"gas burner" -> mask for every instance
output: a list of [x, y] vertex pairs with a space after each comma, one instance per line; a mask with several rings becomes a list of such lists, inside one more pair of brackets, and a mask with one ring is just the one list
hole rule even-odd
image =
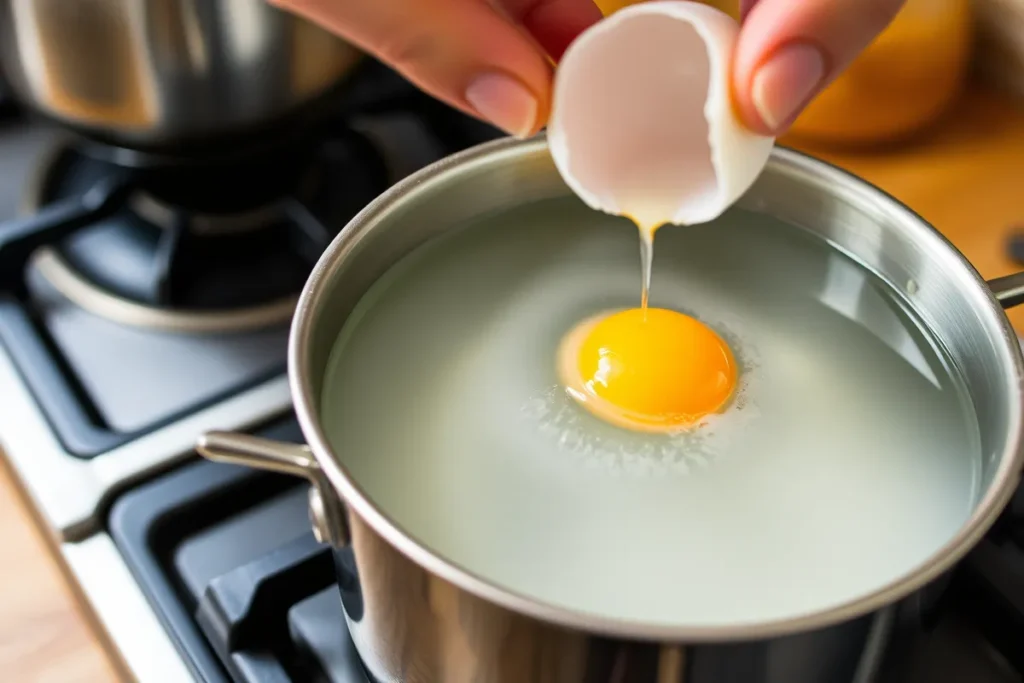
[[122, 324], [179, 332], [234, 332], [255, 329], [286, 321], [293, 311], [297, 296], [317, 257], [346, 221], [389, 184], [383, 160], [366, 137], [344, 128], [312, 145], [298, 146], [269, 157], [204, 165], [188, 164], [129, 169], [87, 153], [71, 142], [62, 141], [46, 156], [25, 200], [25, 213], [34, 214], [43, 207], [80, 197], [103, 181], [124, 185], [119, 206], [56, 242], [37, 249], [30, 262], [43, 278], [66, 298], [93, 313]]
[[17, 118], [12, 121], [14, 143], [0, 149], [23, 152], [0, 157], [0, 167], [12, 181], [0, 198], [8, 219], [21, 198], [21, 216], [0, 223], [0, 361], [9, 357], [65, 453], [86, 460], [109, 452], [280, 375], [285, 367], [289, 319], [299, 292], [322, 249], [358, 211], [394, 182], [448, 154], [495, 137], [498, 133], [379, 73], [352, 85], [346, 115], [254, 147], [210, 150], [206, 156], [142, 155], [78, 139], [55, 138], [55, 131]]

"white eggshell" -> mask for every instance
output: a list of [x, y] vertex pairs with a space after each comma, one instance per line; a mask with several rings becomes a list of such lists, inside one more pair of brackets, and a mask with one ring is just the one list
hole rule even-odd
[[775, 140], [752, 132], [739, 121], [731, 100], [730, 67], [740, 26], [730, 16], [714, 8], [694, 2], [659, 0], [633, 5], [614, 13], [580, 35], [567, 50], [557, 70], [548, 135], [552, 158], [565, 181], [590, 207], [612, 214], [659, 220], [682, 225], [702, 224], [719, 216], [751, 186], [765, 166]]

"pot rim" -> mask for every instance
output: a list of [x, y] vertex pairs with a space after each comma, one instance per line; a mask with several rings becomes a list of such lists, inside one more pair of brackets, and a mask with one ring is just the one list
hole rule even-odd
[[974, 294], [1001, 332], [998, 351], [1005, 366], [1013, 371], [1008, 393], [1012, 402], [1007, 440], [992, 482], [968, 519], [946, 543], [911, 570], [871, 592], [843, 603], [795, 617], [712, 626], [675, 625], [614, 618], [558, 606], [502, 587], [450, 561], [413, 538], [370, 500], [332, 451], [321, 426], [310, 384], [301, 370], [311, 351], [312, 317], [328, 294], [329, 274], [366, 233], [387, 216], [394, 204], [415, 193], [425, 192], [455, 170], [504, 157], [515, 158], [548, 149], [545, 133], [524, 141], [509, 137], [487, 142], [442, 159], [400, 181], [375, 199], [350, 221], [323, 253], [302, 291], [293, 320], [288, 349], [288, 378], [297, 418], [312, 453], [346, 508], [364, 521], [398, 551], [428, 571], [482, 599], [516, 612], [556, 625], [619, 638], [693, 643], [775, 637], [824, 627], [863, 616], [898, 601], [944, 574], [984, 536], [1009, 502], [1024, 465], [1021, 434], [1024, 427], [1024, 361], [1017, 336], [1003, 310], [983, 278], [957, 248], [925, 220], [891, 195], [838, 167], [795, 150], [776, 145], [768, 165], [780, 164], [822, 177], [868, 201], [889, 205], [886, 210], [899, 214], [902, 228], [913, 231], [914, 238], [946, 250], [977, 290]]

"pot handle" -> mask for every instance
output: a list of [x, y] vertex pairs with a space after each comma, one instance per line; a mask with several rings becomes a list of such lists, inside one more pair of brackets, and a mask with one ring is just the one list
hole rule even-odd
[[1024, 304], [1024, 272], [1019, 272], [1014, 274], [994, 279], [988, 281], [987, 284], [997, 300], [1005, 310], [1019, 305]]
[[281, 442], [239, 433], [213, 431], [202, 435], [198, 440], [196, 450], [200, 455], [208, 460], [250, 467], [305, 478], [310, 482], [309, 497], [309, 515], [315, 537], [319, 541], [339, 548], [349, 544], [349, 531], [344, 506], [308, 446]]

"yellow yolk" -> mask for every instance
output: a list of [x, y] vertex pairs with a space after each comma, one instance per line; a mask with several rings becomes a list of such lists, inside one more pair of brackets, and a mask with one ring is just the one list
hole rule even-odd
[[627, 310], [585, 321], [566, 336], [559, 353], [559, 370], [565, 385], [582, 404], [598, 417], [621, 427], [643, 431], [671, 431], [693, 425], [702, 418], [723, 408], [733, 394], [737, 378], [736, 364], [730, 348], [712, 329], [693, 318], [668, 309], [648, 308]]

